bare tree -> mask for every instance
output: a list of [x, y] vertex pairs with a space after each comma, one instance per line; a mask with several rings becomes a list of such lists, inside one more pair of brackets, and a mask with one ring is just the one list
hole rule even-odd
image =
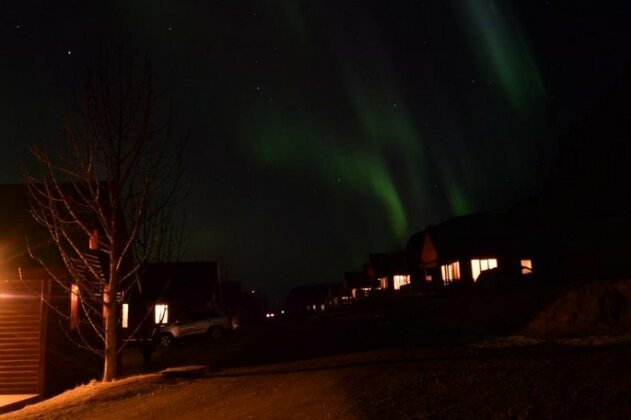
[[[132, 60], [120, 54], [111, 74], [107, 65], [101, 64], [96, 72], [88, 72], [85, 88], [76, 108], [64, 122], [65, 143], [56, 154], [35, 146], [31, 149], [42, 171], [38, 176], [27, 174], [25, 180], [29, 189], [33, 216], [48, 232], [71, 278], [71, 285], [63, 279], [52, 277], [79, 302], [82, 314], [81, 321], [77, 326], [82, 345], [104, 356], [103, 381], [110, 381], [116, 377], [118, 344], [117, 334], [119, 297], [136, 284], [143, 266], [149, 261], [158, 260], [171, 244], [169, 234], [172, 224], [172, 208], [179, 198], [182, 147], [172, 138], [170, 109], [161, 116], [156, 105], [159, 97], [153, 89], [151, 66], [146, 60], [142, 69], [134, 69]], [[100, 344], [95, 345], [81, 329], [87, 326]], [[161, 126], [156, 120], [166, 121]]]

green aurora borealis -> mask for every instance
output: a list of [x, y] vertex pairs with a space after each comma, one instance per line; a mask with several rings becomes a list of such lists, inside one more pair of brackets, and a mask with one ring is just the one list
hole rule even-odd
[[[285, 109], [280, 112], [259, 113], [245, 124], [250, 128], [244, 135], [254, 156], [263, 164], [299, 168], [316, 173], [320, 182], [332, 184], [343, 181], [350, 192], [369, 195], [385, 210], [392, 237], [402, 245], [409, 235], [409, 218], [413, 217], [410, 200], [418, 201], [427, 196], [431, 187], [426, 181], [426, 169], [432, 164], [425, 147], [422, 132], [415, 122], [420, 119], [408, 110], [396, 82], [397, 76], [380, 40], [375, 37], [370, 27], [355, 28], [355, 36], [370, 39], [374, 56], [368, 69], [343, 52], [336, 50], [332, 52], [337, 60], [331, 66], [337, 66], [346, 86], [343, 99], [351, 105], [347, 123], [356, 128], [352, 134], [342, 134], [326, 129], [326, 121], [317, 121], [311, 113], [303, 112], [293, 115]], [[529, 114], [531, 106], [545, 101], [545, 91], [536, 67], [524, 43], [492, 0], [453, 2], [461, 10], [465, 26], [473, 39], [471, 47], [489, 84], [497, 84], [512, 107], [517, 111]], [[475, 209], [475, 204], [463, 189], [450, 168], [446, 167], [441, 173], [449, 209], [453, 215], [467, 214]], [[296, 2], [282, 2], [286, 10], [284, 24], [289, 37], [299, 39], [300, 48], [314, 49], [305, 33], [310, 32], [304, 19], [305, 13]], [[346, 45], [351, 34], [337, 34], [336, 43]], [[372, 80], [362, 80], [362, 74], [370, 74]], [[423, 213], [428, 214], [432, 209], [421, 206]]]
[[[404, 247], [411, 234], [455, 215], [504, 207], [538, 190], [553, 165], [558, 137], [593, 105], [612, 80], [619, 76], [629, 52], [620, 45], [629, 33], [628, 12], [622, 5], [585, 0], [566, 4], [509, 0], [383, 1], [216, 0], [205, 2], [158, 1], [62, 1], [58, 4], [30, 1], [2, 8], [2, 95], [0, 127], [6, 138], [0, 158], [4, 182], [19, 182], [21, 170], [28, 165], [27, 144], [45, 139], [53, 145], [59, 134], [59, 118], [67, 109], [100, 40], [114, 45], [119, 41], [138, 56], [148, 55], [153, 63], [157, 85], [173, 103], [178, 134], [191, 133], [186, 162], [190, 194], [182, 208], [186, 220], [187, 260], [223, 260], [226, 277], [279, 294], [291, 285], [339, 280], [343, 272], [359, 269], [370, 253], [391, 251]], [[600, 81], [586, 86], [584, 79]]]

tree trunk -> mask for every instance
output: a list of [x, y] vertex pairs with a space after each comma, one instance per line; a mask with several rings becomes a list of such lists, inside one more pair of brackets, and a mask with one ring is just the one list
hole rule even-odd
[[117, 301], [115, 291], [112, 295], [111, 290], [107, 291], [104, 291], [103, 296], [104, 300], [103, 305], [104, 310], [105, 330], [104, 363], [103, 375], [102, 382], [111, 381], [116, 378], [117, 370], [117, 320], [116, 313]]

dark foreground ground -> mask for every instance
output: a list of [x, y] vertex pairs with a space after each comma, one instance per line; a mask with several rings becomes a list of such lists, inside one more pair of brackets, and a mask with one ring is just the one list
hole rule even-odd
[[159, 375], [139, 376], [111, 384], [85, 386], [36, 406], [11, 414], [7, 418], [167, 418], [190, 419], [207, 418], [240, 419], [246, 418], [305, 419], [392, 419], [435, 418], [458, 419], [531, 419], [552, 418], [573, 419], [628, 418], [631, 413], [631, 346], [626, 344], [604, 347], [544, 345], [501, 347], [479, 347], [470, 343], [426, 348], [405, 348], [371, 351], [262, 366], [216, 369], [200, 379], [167, 379]]
[[[209, 341], [203, 338], [184, 340], [168, 348], [157, 348], [150, 366], [143, 365], [140, 351], [132, 346], [123, 354], [124, 373], [131, 378], [111, 384], [88, 385], [9, 416], [16, 418], [264, 418], [293, 419], [348, 418], [352, 419], [415, 418], [570, 418], [631, 418], [631, 342], [618, 334], [617, 344], [601, 345], [609, 340], [590, 338], [571, 341], [526, 338], [518, 335], [529, 320], [559, 294], [534, 290], [470, 296], [450, 296], [419, 301], [378, 302], [305, 318], [283, 318], [244, 327], [232, 336], [219, 341]], [[204, 378], [165, 378], [158, 374], [136, 375], [182, 365], [203, 365], [209, 367]]]

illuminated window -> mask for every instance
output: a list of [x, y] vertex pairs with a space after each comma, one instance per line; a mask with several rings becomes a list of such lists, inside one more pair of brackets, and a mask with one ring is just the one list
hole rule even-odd
[[493, 258], [491, 259], [471, 259], [472, 277], [474, 281], [476, 281], [481, 272], [498, 267], [497, 260]]
[[430, 274], [426, 274], [425, 277], [426, 282], [431, 282], [432, 280], [432, 276]]
[[522, 259], [521, 262], [521, 273], [524, 274], [528, 274], [532, 273], [532, 260], [530, 259]]
[[395, 290], [399, 290], [402, 286], [410, 284], [410, 275], [394, 275], [394, 288]]
[[94, 230], [92, 234], [89, 238], [89, 249], [92, 250], [98, 250], [98, 246], [99, 234], [98, 230]]
[[76, 284], [72, 284], [71, 288], [70, 305], [70, 329], [78, 329], [78, 321], [79, 315], [78, 311], [79, 299], [79, 286]]
[[121, 323], [122, 328], [128, 328], [129, 309], [129, 305], [125, 302], [122, 306]]
[[452, 263], [441, 266], [441, 272], [443, 281], [445, 284], [449, 284], [456, 280], [460, 280], [460, 271], [459, 262], [457, 261]]
[[166, 304], [156, 304], [155, 307], [155, 323], [158, 324], [164, 324], [168, 323], [168, 305]]
[[380, 283], [380, 288], [383, 289], [387, 289], [388, 287], [388, 281], [387, 277], [381, 277], [378, 279]]

